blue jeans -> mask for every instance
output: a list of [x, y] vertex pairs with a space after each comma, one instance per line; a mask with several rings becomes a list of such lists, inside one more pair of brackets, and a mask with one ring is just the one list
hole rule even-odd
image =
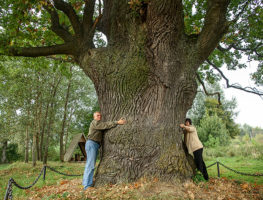
[[87, 157], [87, 159], [84, 172], [82, 185], [84, 186], [84, 190], [88, 189], [87, 188], [92, 186], [93, 182], [93, 178], [96, 161], [97, 156], [98, 152], [98, 150], [100, 146], [99, 144], [91, 140], [87, 140], [85, 146], [86, 153]]

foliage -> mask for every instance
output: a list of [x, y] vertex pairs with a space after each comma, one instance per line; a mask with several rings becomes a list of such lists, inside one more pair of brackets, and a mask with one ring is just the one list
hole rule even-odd
[[[229, 28], [216, 49], [214, 50], [209, 59], [219, 68], [226, 64], [229, 70], [234, 70], [240, 68], [245, 68], [246, 64], [241, 60], [245, 58], [250, 62], [252, 60], [258, 61], [258, 70], [251, 77], [258, 85], [262, 85], [262, 53], [263, 49], [262, 42], [262, 27], [263, 15], [262, 2], [257, 0], [248, 1], [244, 0], [235, 0], [230, 2], [227, 12], [227, 19], [229, 22]], [[0, 28], [0, 35], [1, 48], [0, 52], [3, 53], [7, 51], [9, 47], [13, 47], [22, 46], [26, 47], [33, 46], [49, 46], [63, 43], [62, 39], [52, 32], [51, 27], [51, 21], [50, 16], [45, 7], [50, 6], [49, 1], [21, 0], [13, 1], [7, 0], [0, 3], [1, 13]], [[200, 33], [204, 24], [207, 7], [208, 9], [207, 1], [193, 0], [183, 0], [184, 23], [185, 33], [188, 35], [196, 35]], [[202, 78], [205, 79], [211, 83], [215, 83], [221, 77], [213, 71], [211, 66], [206, 62], [200, 67], [199, 72]], [[73, 35], [74, 33], [73, 27], [67, 15], [63, 12], [58, 11], [58, 15], [61, 27]], [[128, 0], [129, 8], [139, 14], [143, 4], [147, 5], [148, 0]], [[70, 3], [80, 20], [83, 16], [84, 2], [77, 0], [71, 0]], [[93, 15], [93, 18], [97, 17], [101, 6], [96, 5]], [[97, 38], [95, 31], [95, 38]]]
[[262, 160], [263, 158], [263, 137], [262, 135], [258, 135], [254, 138], [251, 141], [249, 135], [244, 135], [246, 136], [239, 136], [234, 139], [230, 140], [230, 144], [226, 146], [215, 146], [211, 148], [207, 148], [204, 152], [204, 157], [207, 159], [214, 159], [218, 157], [241, 157], [244, 159], [250, 158], [251, 159], [258, 159]]
[[203, 176], [201, 172], [196, 169], [195, 175], [192, 177], [193, 182], [197, 184], [201, 182], [205, 182], [206, 181]]
[[253, 138], [260, 134], [263, 135], [263, 129], [259, 127], [253, 127], [247, 124], [245, 124], [240, 127], [241, 130], [240, 135], [242, 136], [247, 135], [251, 138]]
[[[57, 147], [64, 113], [65, 99], [69, 83], [71, 84], [69, 98], [67, 106], [66, 121], [66, 126], [65, 131], [68, 135], [64, 142], [68, 142], [74, 134], [84, 132], [88, 122], [85, 118], [87, 113], [91, 112], [97, 103], [95, 91], [91, 82], [81, 70], [73, 66], [70, 72], [71, 64], [62, 63], [58, 61], [43, 58], [31, 59], [3, 57], [0, 63], [0, 79], [1, 83], [0, 90], [0, 120], [1, 127], [0, 141], [5, 139], [10, 140], [15, 143], [19, 144], [19, 151], [24, 153], [25, 143], [25, 134], [26, 128], [29, 132], [31, 142], [32, 136], [37, 128], [36, 118], [38, 119], [46, 132], [48, 123], [45, 123], [45, 114], [47, 106], [51, 103], [52, 97], [54, 103], [53, 112], [50, 107], [49, 111], [54, 113], [54, 122], [51, 127], [50, 154], [50, 160], [57, 160], [58, 152]], [[58, 83], [57, 95], [53, 98], [52, 95], [52, 87]]]
[[[242, 68], [246, 68], [248, 65], [244, 62], [259, 61], [254, 63], [257, 67], [257, 71], [250, 76], [258, 86], [262, 84], [262, 77], [263, 73], [262, 68], [262, 50], [263, 52], [262, 39], [263, 15], [262, 2], [257, 0], [253, 1], [237, 0], [231, 2], [228, 11], [228, 20], [231, 21], [228, 31], [221, 40], [218, 46], [209, 57], [209, 60], [219, 68], [226, 66], [228, 70], [236, 70]], [[199, 33], [205, 14], [206, 1], [192, 0], [190, 1], [185, 1], [185, 11], [187, 14], [185, 17], [186, 27], [189, 33]], [[204, 79], [213, 84], [222, 78], [219, 74], [216, 74], [211, 65], [206, 61], [199, 69], [200, 74]], [[191, 9], [193, 4], [196, 9]]]
[[[6, 158], [8, 162], [11, 162], [19, 160], [21, 158], [21, 154], [19, 153], [18, 152], [18, 145], [16, 144], [11, 143], [7, 145], [6, 154]], [[2, 153], [3, 149], [1, 147], [0, 149], [0, 155], [2, 155]]]
[[220, 145], [224, 145], [228, 144], [229, 136], [232, 138], [237, 135], [238, 135], [240, 131], [238, 125], [234, 121], [234, 117], [236, 116], [236, 112], [234, 110], [236, 107], [236, 99], [229, 100], [225, 99], [224, 94], [222, 90], [218, 84], [213, 84], [215, 85], [207, 84], [207, 90], [211, 93], [217, 91], [221, 93], [221, 101], [222, 105], [218, 105], [218, 100], [207, 96], [202, 92], [199, 92], [196, 97], [193, 104], [192, 108], [188, 112], [188, 117], [192, 118], [193, 124], [198, 128], [198, 134], [202, 142], [205, 142], [205, 145], [212, 146]]
[[204, 144], [205, 146], [210, 147], [214, 147], [220, 145], [225, 145], [229, 144], [229, 139], [230, 139], [228, 131], [225, 126], [225, 125], [221, 119], [216, 115], [210, 116], [207, 113], [204, 118], [201, 120], [200, 125], [201, 126], [197, 127], [198, 135], [200, 139]]

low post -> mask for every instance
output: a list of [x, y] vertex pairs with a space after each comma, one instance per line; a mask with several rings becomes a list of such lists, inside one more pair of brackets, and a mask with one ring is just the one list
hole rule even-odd
[[9, 198], [12, 194], [10, 195], [10, 191], [12, 193], [12, 186], [11, 177], [8, 182], [8, 185], [6, 190], [6, 194], [5, 195], [4, 200], [8, 200]]
[[219, 162], [217, 162], [217, 168], [218, 176], [220, 179], [220, 171], [219, 166]]
[[44, 182], [45, 181], [46, 171], [46, 164], [44, 167], [43, 178]]

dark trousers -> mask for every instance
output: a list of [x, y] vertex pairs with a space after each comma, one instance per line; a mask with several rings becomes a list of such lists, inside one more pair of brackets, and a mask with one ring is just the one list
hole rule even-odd
[[202, 147], [201, 149], [199, 149], [193, 152], [194, 156], [194, 160], [196, 165], [198, 169], [203, 175], [204, 179], [207, 180], [209, 179], [205, 163], [204, 163], [202, 155], [203, 149]]

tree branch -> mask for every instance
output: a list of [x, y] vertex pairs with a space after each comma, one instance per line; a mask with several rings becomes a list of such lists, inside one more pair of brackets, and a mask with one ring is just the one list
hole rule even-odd
[[221, 47], [223, 46], [218, 45], [217, 48], [221, 51], [223, 52], [228, 51], [232, 48], [234, 48], [234, 49], [246, 52], [253, 52], [251, 53], [255, 52], [259, 57], [263, 57], [263, 55], [257, 52], [257, 49], [263, 45], [262, 43], [257, 44], [255, 48], [242, 48], [237, 46], [236, 43], [233, 43], [231, 44], [226, 48]]
[[59, 17], [58, 14], [55, 9], [52, 9], [48, 6], [53, 6], [50, 4], [48, 5], [43, 5], [44, 9], [47, 10], [51, 17], [51, 21], [52, 25], [51, 26], [51, 30], [64, 40], [66, 42], [72, 41], [73, 39], [72, 35], [60, 25], [59, 21]]
[[90, 31], [93, 25], [93, 17], [95, 2], [95, 0], [85, 0], [85, 4], [83, 18], [83, 24], [82, 24], [84, 32], [84, 36], [85, 36], [89, 35], [89, 31]]
[[10, 48], [7, 55], [17, 56], [32, 57], [45, 56], [61, 54], [72, 55], [74, 55], [74, 43], [65, 43], [67, 44], [56, 45], [48, 47], [33, 47], [23, 48], [19, 47], [15, 48]]
[[99, 0], [99, 15], [102, 15], [102, 13], [101, 9], [102, 5], [101, 0]]
[[244, 87], [244, 88], [240, 86], [241, 85], [234, 83], [236, 84], [229, 84], [229, 81], [221, 70], [214, 64], [209, 60], [207, 59], [206, 61], [215, 69], [216, 69], [226, 82], [227, 89], [228, 88], [233, 88], [244, 91], [250, 93], [258, 95], [262, 98], [263, 96], [263, 92], [258, 90], [259, 89], [252, 87], [254, 88], [250, 87]]
[[262, 46], [262, 43], [259, 43], [256, 47], [251, 49], [252, 48], [242, 48], [235, 45], [233, 45], [233, 48], [237, 50], [251, 52], [253, 53], [254, 52], [260, 57], [262, 57], [263, 55], [258, 53], [257, 50], [258, 48]]
[[204, 25], [202, 30], [197, 40], [197, 49], [199, 53], [199, 57], [201, 58], [201, 61], [205, 61], [206, 57], [207, 58], [217, 45], [220, 40], [227, 30], [229, 25], [226, 19], [226, 14], [228, 5], [230, 1], [231, 0], [208, 0], [207, 3], [207, 8]]
[[50, 56], [46, 56], [46, 58], [54, 60], [59, 61], [63, 63], [68, 62], [66, 63], [71, 63], [75, 64], [75, 62], [73, 58], [69, 58], [65, 59], [60, 57]]
[[219, 97], [217, 98], [218, 100], [219, 105], [222, 105], [221, 101], [221, 97], [220, 92], [210, 93], [207, 91], [204, 83], [201, 79], [198, 73], [196, 73], [196, 76], [198, 80], [202, 86], [204, 91], [207, 96], [212, 96], [216, 95]]
[[217, 46], [217, 50], [218, 49], [222, 52], [224, 52], [228, 51], [232, 48], [234, 44], [229, 45], [227, 48], [222, 47], [220, 44]]
[[67, 3], [62, 0], [53, 0], [54, 2], [54, 6], [59, 10], [65, 13], [69, 19], [76, 35], [79, 36], [83, 35], [82, 34], [82, 29], [81, 24], [77, 15], [74, 9], [70, 4], [71, 3]]
[[247, 6], [251, 1], [252, 0], [250, 0], [246, 1], [246, 2], [239, 13], [235, 16], [235, 17], [231, 22], [231, 24], [233, 24], [237, 22], [240, 16], [244, 11]]

